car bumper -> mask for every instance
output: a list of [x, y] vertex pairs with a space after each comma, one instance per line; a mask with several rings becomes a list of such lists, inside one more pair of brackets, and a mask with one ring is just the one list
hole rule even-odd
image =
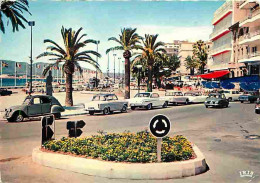
[[210, 106], [208, 107], [212, 106], [211, 107], [221, 106], [222, 105], [218, 104], [214, 103], [216, 104], [210, 103], [211, 104], [205, 103], [205, 106]]
[[131, 102], [130, 107], [144, 107], [148, 105], [149, 104], [137, 103], [132, 103]]

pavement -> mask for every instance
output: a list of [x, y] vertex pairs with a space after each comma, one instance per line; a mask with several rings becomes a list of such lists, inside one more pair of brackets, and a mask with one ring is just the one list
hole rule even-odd
[[[56, 138], [67, 137], [66, 122], [70, 120], [83, 120], [87, 123], [83, 130], [83, 136], [89, 136], [95, 134], [100, 130], [107, 132], [122, 132], [126, 130], [133, 132], [141, 131], [148, 128], [149, 121], [155, 114], [164, 114], [168, 116], [172, 124], [172, 128], [169, 134], [171, 136], [179, 134], [185, 136], [192, 142], [196, 144], [205, 156], [209, 169], [206, 173], [196, 176], [179, 179], [173, 179], [156, 181], [117, 179], [108, 179], [94, 176], [90, 176], [41, 166], [32, 162], [31, 155], [33, 148], [40, 145], [41, 123], [33, 119], [20, 123], [8, 123], [4, 120], [0, 120], [0, 160], [1, 178], [2, 182], [44, 182], [63, 182], [90, 182], [101, 183], [105, 182], [112, 183], [153, 183], [157, 182], [174, 183], [198, 182], [207, 183], [215, 182], [222, 183], [242, 183], [251, 181], [251, 183], [260, 182], [260, 139], [251, 140], [246, 138], [249, 135], [260, 135], [260, 126], [259, 115], [254, 113], [254, 104], [231, 103], [229, 108], [219, 109], [221, 108], [212, 108], [206, 109], [203, 104], [183, 106], [174, 106], [164, 109], [154, 109], [149, 111], [141, 109], [124, 113], [116, 113], [112, 115], [106, 115], [98, 114], [93, 116], [83, 115], [64, 117], [60, 120], [55, 120]], [[253, 177], [240, 177], [240, 171], [254, 171]]]

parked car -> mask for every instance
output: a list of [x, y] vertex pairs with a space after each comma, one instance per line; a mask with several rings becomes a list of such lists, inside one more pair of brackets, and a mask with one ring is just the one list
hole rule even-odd
[[189, 91], [191, 92], [187, 92], [183, 95], [188, 98], [189, 103], [204, 103], [206, 99], [208, 96], [204, 95], [203, 96], [201, 92], [195, 92], [197, 91], [193, 92], [195, 91]]
[[47, 95], [30, 95], [28, 96], [27, 96], [22, 104], [22, 105], [15, 106], [5, 109], [5, 113], [4, 117], [9, 121], [7, 122], [12, 122], [16, 121], [17, 122], [21, 122], [23, 121], [25, 117], [31, 117], [40, 116], [48, 114], [53, 114], [57, 120], [61, 117], [61, 112], [64, 112], [65, 110], [61, 105], [57, 99], [55, 97]]
[[256, 114], [260, 114], [260, 102], [259, 97], [258, 99], [255, 106], [255, 112]]
[[3, 96], [9, 95], [9, 97], [12, 93], [12, 91], [5, 89], [0, 89], [0, 95]]
[[238, 100], [242, 103], [246, 102], [255, 103], [253, 102], [257, 101], [258, 96], [259, 97], [256, 92], [244, 92], [244, 94], [239, 96]]
[[180, 91], [168, 91], [165, 93], [165, 97], [164, 97], [167, 102], [168, 100], [168, 104], [178, 105], [179, 104], [187, 104], [185, 105], [189, 104], [189, 100], [187, 96], [186, 98], [183, 93]]
[[229, 100], [227, 99], [226, 98], [224, 94], [218, 93], [211, 93], [204, 103], [206, 108], [211, 107], [228, 107], [229, 105]]
[[138, 107], [145, 108], [149, 110], [153, 108], [154, 107], [161, 107], [166, 108], [168, 104], [168, 101], [166, 99], [162, 98], [160, 98], [159, 94], [154, 92], [142, 92], [144, 93], [140, 93], [136, 94], [134, 98], [132, 99], [130, 99], [130, 106], [132, 110], [134, 110]]
[[229, 101], [235, 101], [239, 100], [239, 96], [242, 94], [237, 90], [223, 90], [221, 91], [220, 92], [220, 93], [224, 93], [226, 97]]
[[76, 91], [83, 91], [84, 87], [81, 85], [75, 85], [74, 87], [73, 85], [73, 90]]
[[127, 112], [128, 101], [122, 101], [118, 100], [118, 97], [114, 94], [98, 94], [94, 96], [93, 95], [92, 101], [87, 103], [85, 103], [85, 110], [89, 112], [90, 115], [94, 115], [95, 113], [99, 113], [101, 112], [106, 115], [115, 111]]

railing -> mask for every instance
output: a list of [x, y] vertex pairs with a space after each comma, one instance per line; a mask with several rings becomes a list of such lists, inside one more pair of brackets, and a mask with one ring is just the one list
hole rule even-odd
[[249, 19], [251, 19], [256, 16], [260, 14], [260, 8], [250, 13], [249, 14], [249, 15], [244, 18], [244, 19], [240, 21], [240, 24], [242, 24]]
[[212, 20], [213, 23], [218, 19], [220, 15], [224, 15], [222, 14], [229, 10], [233, 8], [232, 3], [232, 1], [228, 1], [224, 3], [221, 7], [216, 10], [214, 14], [213, 21]]
[[249, 39], [249, 40], [254, 37], [260, 35], [260, 30], [259, 30], [252, 32], [248, 33], [243, 36], [242, 35], [239, 39], [239, 42], [243, 41], [247, 39]]
[[223, 31], [228, 29], [231, 25], [231, 23], [228, 23], [222, 26], [222, 27], [217, 29], [213, 28], [213, 31], [210, 35], [210, 39], [211, 39], [216, 36]]
[[213, 47], [212, 46], [211, 50], [209, 54], [212, 55], [217, 53], [222, 50], [229, 49], [233, 48], [232, 47], [232, 44], [226, 44], [215, 48]]
[[260, 56], [260, 51], [256, 51], [258, 52], [252, 52], [248, 54], [242, 55], [244, 56], [239, 57], [239, 60], [244, 59], [248, 59]]

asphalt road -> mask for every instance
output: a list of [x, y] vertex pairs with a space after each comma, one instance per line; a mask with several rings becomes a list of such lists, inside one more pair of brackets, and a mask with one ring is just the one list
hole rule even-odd
[[[172, 125], [170, 136], [180, 134], [186, 136], [189, 140], [197, 145], [204, 154], [210, 170], [203, 174], [186, 178], [155, 181], [148, 181], [117, 179], [108, 179], [59, 170], [41, 166], [32, 162], [31, 157], [32, 149], [40, 144], [41, 125], [39, 121], [28, 121], [20, 123], [8, 123], [5, 121], [0, 121], [0, 166], [2, 182], [35, 182], [96, 182], [100, 183], [107, 182], [117, 183], [134, 182], [142, 183], [147, 182], [175, 182], [212, 182], [225, 183], [248, 182], [252, 179], [251, 183], [256, 182], [260, 183], [260, 139], [248, 140], [245, 136], [252, 135], [260, 135], [260, 126], [259, 115], [254, 113], [254, 104], [249, 104], [231, 103], [230, 108], [220, 109], [206, 109], [203, 104], [184, 106], [175, 106], [164, 109], [155, 109], [150, 111], [142, 110], [130, 111], [127, 113], [120, 113], [106, 116], [102, 115], [88, 116], [77, 116], [56, 121], [56, 138], [67, 136], [66, 121], [83, 119], [87, 125], [83, 128], [85, 136], [96, 134], [98, 130], [103, 130], [106, 132], [122, 132], [126, 130], [133, 132], [140, 131], [148, 128], [149, 121], [155, 114], [164, 114], [168, 116], [171, 121]], [[240, 177], [239, 172], [244, 170], [253, 171], [255, 178], [245, 177]]]

